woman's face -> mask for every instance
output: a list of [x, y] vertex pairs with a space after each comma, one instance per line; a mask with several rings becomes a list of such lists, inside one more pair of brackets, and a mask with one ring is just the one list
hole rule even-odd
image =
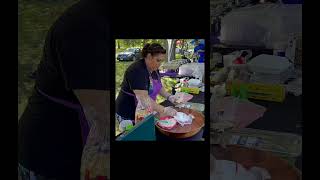
[[160, 66], [164, 60], [165, 58], [165, 54], [156, 54], [153, 56], [149, 53], [147, 56], [147, 65], [149, 70], [154, 71], [158, 70]]

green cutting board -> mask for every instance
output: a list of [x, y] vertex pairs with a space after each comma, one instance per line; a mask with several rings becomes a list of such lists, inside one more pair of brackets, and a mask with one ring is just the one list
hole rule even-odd
[[142, 121], [137, 124], [129, 131], [124, 134], [121, 135], [115, 140], [120, 141], [154, 141], [156, 140], [155, 129], [155, 119], [154, 115], [149, 115]]

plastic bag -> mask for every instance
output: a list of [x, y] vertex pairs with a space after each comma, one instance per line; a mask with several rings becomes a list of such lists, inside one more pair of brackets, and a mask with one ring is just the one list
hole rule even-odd
[[229, 13], [221, 19], [221, 35], [219, 38], [222, 43], [243, 46], [262, 46], [268, 48], [273, 48], [275, 43], [280, 42], [285, 42], [288, 40], [289, 34], [294, 33], [302, 33], [302, 5], [289, 5], [269, 3], [265, 3], [249, 7], [246, 7], [235, 9]]
[[201, 80], [197, 79], [191, 79], [189, 80], [188, 81], [188, 87], [200, 87], [202, 84]]
[[218, 85], [214, 86], [211, 90], [212, 95], [210, 99], [210, 120], [213, 122], [220, 122], [221, 116], [220, 111], [224, 110], [221, 108], [223, 107], [222, 104], [223, 98], [226, 94], [226, 92], [225, 83], [221, 85]]
[[214, 83], [219, 83], [223, 82], [227, 79], [228, 75], [228, 68], [225, 67], [223, 68], [216, 73], [211, 77], [211, 81], [216, 82]]
[[184, 64], [179, 67], [179, 75], [182, 76], [192, 76], [198, 79], [202, 80], [204, 73], [204, 64], [202, 63], [186, 63], [188, 64]]
[[175, 107], [182, 108], [186, 108], [195, 110], [200, 112], [204, 112], [205, 108], [204, 104], [199, 103], [195, 103], [187, 102], [188, 103], [184, 103], [176, 105]]
[[176, 102], [179, 103], [185, 103], [192, 99], [193, 97], [193, 95], [183, 92], [176, 92], [175, 95], [177, 98]]
[[176, 116], [174, 116], [174, 119], [182, 126], [190, 124], [192, 124], [192, 121], [194, 117], [191, 115], [190, 114], [188, 115], [182, 112], [177, 112]]
[[300, 76], [300, 78], [293, 80], [295, 81], [290, 82], [286, 85], [285, 86], [287, 91], [292, 93], [296, 96], [300, 96], [302, 93], [302, 79]]
[[262, 106], [258, 105], [255, 104], [247, 100], [241, 100], [237, 98], [231, 97], [225, 97], [223, 101], [223, 106], [224, 112], [222, 117], [222, 121], [227, 121], [232, 122], [235, 126], [237, 128], [244, 128], [250, 124], [254, 121], [263, 116], [263, 115], [266, 110], [266, 108]]
[[129, 130], [133, 125], [133, 122], [130, 120], [122, 120], [119, 125], [119, 130], [122, 132]]
[[196, 63], [187, 63], [189, 64], [184, 64], [179, 67], [179, 73], [177, 73], [181, 76], [192, 76], [193, 70], [194, 72], [194, 67]]
[[197, 79], [202, 80], [204, 75], [204, 65], [202, 62], [201, 64], [197, 64], [194, 68], [193, 73], [192, 72], [193, 77], [195, 77]]

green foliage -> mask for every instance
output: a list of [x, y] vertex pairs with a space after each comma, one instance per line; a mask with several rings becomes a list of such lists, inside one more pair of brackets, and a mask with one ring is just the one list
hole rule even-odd
[[176, 54], [176, 58], [174, 59], [182, 59], [182, 55], [180, 54]]
[[123, 80], [124, 74], [129, 65], [134, 61], [125, 62], [119, 61], [121, 62], [117, 61], [116, 62], [116, 86], [115, 91], [116, 91], [115, 93], [116, 97], [117, 97], [121, 87], [120, 87]]
[[143, 48], [144, 45], [148, 43], [158, 43], [165, 47], [165, 43], [166, 39], [117, 39], [116, 42], [116, 49], [117, 53], [122, 51], [128, 48], [134, 47]]

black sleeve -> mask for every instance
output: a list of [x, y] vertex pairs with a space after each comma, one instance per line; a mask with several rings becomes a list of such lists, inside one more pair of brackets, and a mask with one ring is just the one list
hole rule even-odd
[[108, 90], [110, 89], [110, 81], [111, 77], [110, 66], [110, 56], [111, 50], [110, 39], [108, 39], [108, 32], [97, 26], [88, 26], [87, 28], [85, 27], [70, 28], [58, 33], [59, 37], [57, 39], [57, 51], [60, 66], [63, 76], [65, 83], [66, 89], [85, 89]]
[[149, 80], [146, 75], [145, 70], [141, 68], [137, 68], [131, 69], [128, 68], [125, 74], [126, 79], [130, 89], [133, 90], [148, 90], [149, 82]]

